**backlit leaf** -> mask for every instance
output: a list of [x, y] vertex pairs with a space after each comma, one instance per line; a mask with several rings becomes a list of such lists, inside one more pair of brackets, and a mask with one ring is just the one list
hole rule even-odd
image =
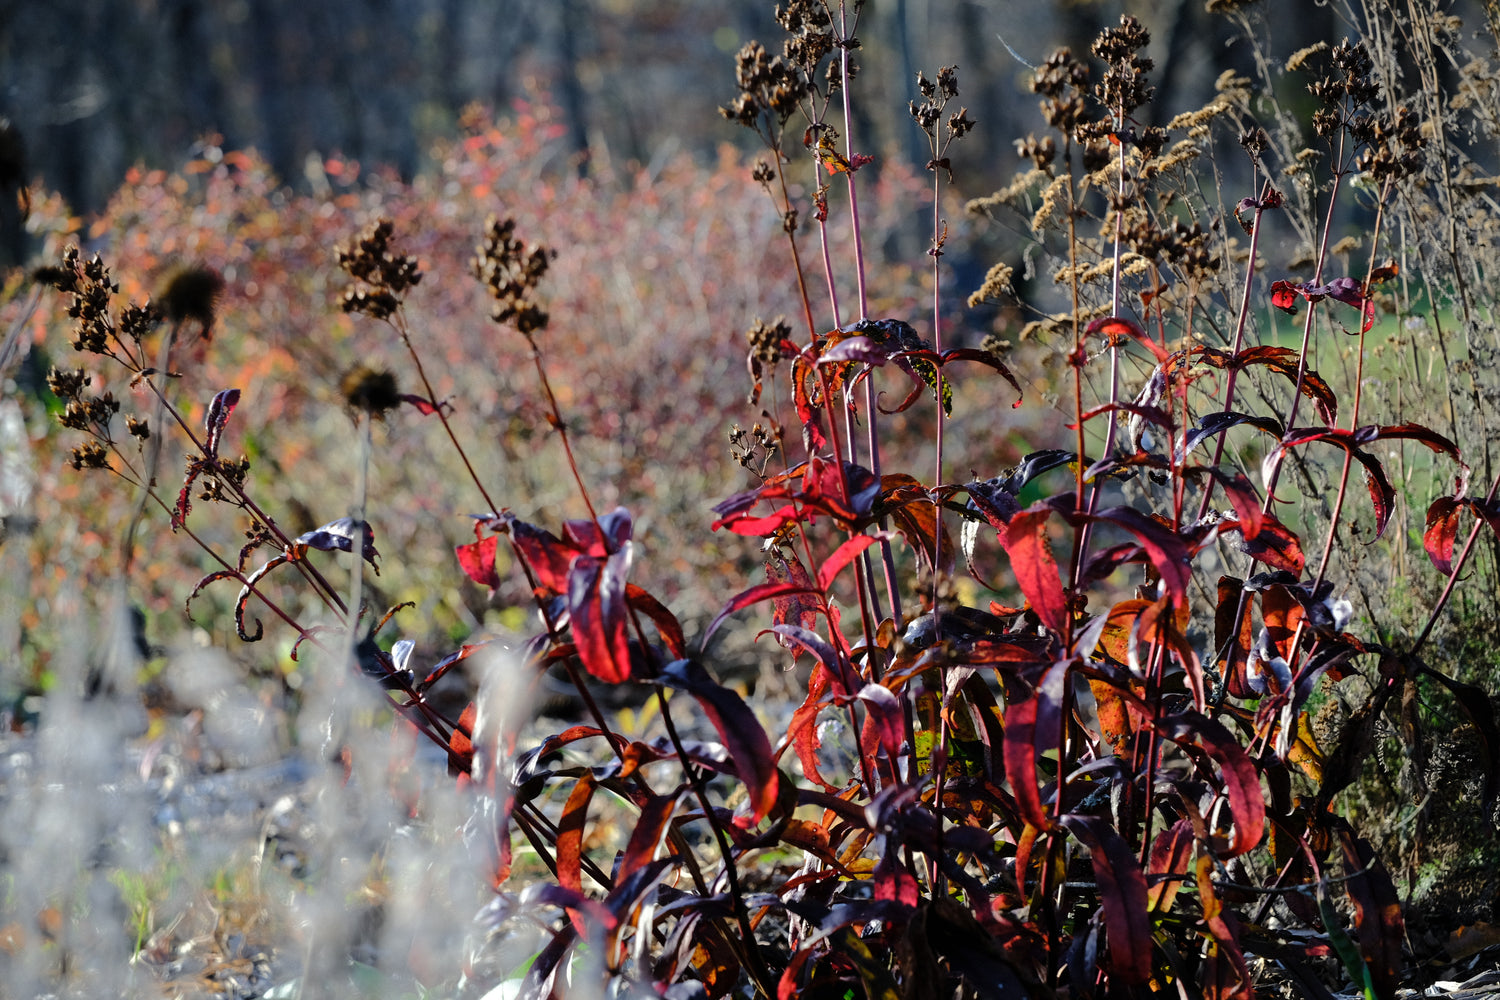
[[670, 686], [686, 691], [696, 699], [729, 752], [737, 773], [748, 787], [754, 822], [758, 822], [775, 806], [778, 788], [778, 775], [769, 740], [755, 715], [739, 694], [717, 683], [696, 660], [683, 659], [674, 661], [663, 668], [659, 679]]

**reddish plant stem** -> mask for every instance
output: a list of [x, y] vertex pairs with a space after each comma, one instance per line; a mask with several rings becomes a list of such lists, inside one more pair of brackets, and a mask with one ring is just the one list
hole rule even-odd
[[446, 434], [462, 462], [469, 477], [492, 513], [499, 513], [499, 508], [488, 492], [474, 469], [465, 449], [459, 441], [430, 382], [419, 354], [411, 340], [404, 314], [398, 311], [393, 324], [408, 351], [424, 390], [436, 413]]
[[[1264, 208], [1257, 202], [1252, 222], [1245, 278], [1230, 353], [1232, 359], [1241, 351], [1249, 315]], [[1229, 413], [1232, 409], [1239, 368], [1231, 364], [1226, 379], [1222, 412]], [[1206, 515], [1213, 496], [1214, 479], [1207, 477], [1196, 520], [1200, 520]], [[1226, 444], [1226, 435], [1221, 433], [1217, 438], [1210, 467], [1217, 467], [1222, 459]], [[1261, 201], [1265, 199], [1272, 189], [1269, 177], [1261, 187]]]

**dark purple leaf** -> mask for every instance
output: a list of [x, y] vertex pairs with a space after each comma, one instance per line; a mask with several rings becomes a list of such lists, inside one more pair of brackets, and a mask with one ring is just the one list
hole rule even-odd
[[301, 535], [294, 539], [294, 545], [304, 546], [322, 551], [352, 551], [353, 541], [357, 531], [362, 535], [362, 557], [374, 567], [378, 554], [373, 542], [373, 531], [367, 522], [356, 522], [353, 518], [345, 517], [328, 523], [319, 528]]
[[233, 388], [220, 391], [212, 399], [205, 418], [205, 427], [207, 434], [205, 445], [206, 457], [211, 459], [216, 457], [224, 428], [230, 415], [240, 401], [241, 393], [239, 389]]
[[1151, 978], [1154, 950], [1145, 876], [1128, 844], [1109, 824], [1097, 817], [1069, 814], [1061, 817], [1061, 822], [1089, 848], [1108, 935], [1111, 972], [1127, 983], [1142, 983]]
[[1258, 845], [1265, 829], [1265, 803], [1256, 767], [1235, 736], [1220, 723], [1192, 710], [1157, 719], [1154, 725], [1162, 735], [1176, 743], [1201, 747], [1219, 765], [1222, 782], [1234, 819], [1234, 832], [1223, 856], [1230, 857], [1246, 853]]
[[760, 822], [775, 804], [778, 790], [778, 775], [769, 739], [753, 712], [739, 694], [715, 682], [696, 660], [675, 660], [662, 669], [660, 680], [669, 686], [687, 691], [697, 700], [729, 752], [737, 773], [748, 789], [754, 822]]
[[1403, 967], [1402, 954], [1405, 931], [1399, 896], [1385, 867], [1367, 841], [1344, 829], [1341, 836], [1346, 888], [1354, 909], [1354, 923], [1360, 954], [1379, 998], [1389, 1000], [1396, 996]]

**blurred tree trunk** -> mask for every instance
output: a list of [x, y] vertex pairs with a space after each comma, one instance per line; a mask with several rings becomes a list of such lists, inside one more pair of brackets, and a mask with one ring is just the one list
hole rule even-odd
[[582, 177], [588, 174], [588, 116], [585, 91], [578, 72], [578, 53], [577, 42], [587, 13], [583, 8], [588, 0], [557, 0], [557, 22], [554, 40], [559, 68], [558, 79], [559, 96], [565, 113], [571, 144], [577, 156], [577, 170]]

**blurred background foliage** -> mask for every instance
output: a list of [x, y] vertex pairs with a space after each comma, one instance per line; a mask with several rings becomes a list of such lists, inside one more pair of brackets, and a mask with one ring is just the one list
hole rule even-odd
[[[557, 104], [566, 139], [547, 151], [557, 165], [588, 174], [632, 163], [659, 166], [679, 151], [710, 158], [725, 139], [741, 140], [713, 112], [734, 93], [733, 54], [748, 40], [776, 38], [770, 3], [754, 0], [338, 0], [313, 4], [291, 0], [58, 0], [52, 3], [0, 2], [0, 112], [15, 125], [25, 146], [23, 178], [39, 177], [81, 213], [102, 209], [131, 165], [172, 169], [193, 153], [203, 134], [218, 133], [227, 149], [257, 149], [276, 177], [310, 191], [325, 188], [320, 163], [329, 154], [391, 166], [406, 180], [432, 165], [433, 143], [457, 134], [463, 107], [474, 101], [504, 109], [513, 99], [548, 92]], [[885, 0], [870, 4], [862, 20], [857, 134], [862, 145], [919, 169], [928, 157], [920, 132], [886, 110], [906, 106], [918, 68], [956, 62], [964, 77], [963, 99], [982, 126], [958, 153], [960, 185], [992, 183], [995, 166], [1013, 160], [1012, 140], [1036, 125], [1033, 101], [1022, 99], [1030, 76], [1017, 57], [1035, 65], [1059, 44], [1084, 53], [1098, 28], [1129, 12], [1151, 26], [1157, 118], [1202, 106], [1223, 69], [1253, 70], [1253, 53], [1228, 43], [1238, 31], [1232, 19], [1208, 13], [1202, 0], [1034, 3], [963, 0]], [[1349, 33], [1332, 6], [1292, 0], [1265, 0], [1254, 5], [1276, 29], [1276, 47], [1288, 51]]]

